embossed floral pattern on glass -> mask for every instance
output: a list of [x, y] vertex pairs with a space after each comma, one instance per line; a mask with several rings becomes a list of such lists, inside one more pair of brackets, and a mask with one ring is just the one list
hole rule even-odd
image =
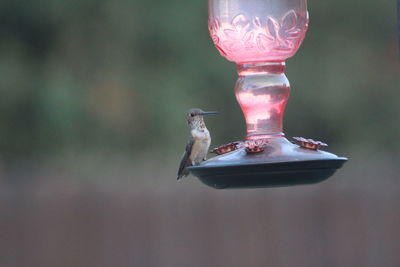
[[215, 45], [221, 54], [229, 60], [239, 63], [245, 62], [266, 61], [282, 61], [294, 55], [304, 39], [308, 26], [308, 13], [302, 15], [291, 10], [284, 14], [281, 18], [275, 18], [271, 16], [267, 16], [264, 18], [256, 16], [248, 19], [244, 14], [239, 14], [234, 17], [230, 23], [221, 23], [218, 19], [210, 18], [209, 23], [209, 28], [210, 34]]
[[308, 26], [307, 0], [209, 0], [209, 32], [216, 47], [223, 56], [237, 64], [238, 79], [235, 86], [235, 96], [243, 112], [246, 121], [247, 135], [246, 139], [275, 138], [284, 136], [282, 121], [285, 107], [290, 94], [290, 85], [285, 73], [285, 60], [295, 54], [299, 48], [305, 36]]

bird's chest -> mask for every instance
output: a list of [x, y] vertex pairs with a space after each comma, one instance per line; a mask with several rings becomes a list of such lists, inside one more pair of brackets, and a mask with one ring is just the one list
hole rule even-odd
[[209, 132], [206, 129], [202, 131], [196, 130], [192, 130], [191, 134], [194, 140], [192, 151], [190, 158], [193, 163], [194, 161], [197, 165], [198, 164], [205, 159], [209, 148], [210, 144], [211, 141]]

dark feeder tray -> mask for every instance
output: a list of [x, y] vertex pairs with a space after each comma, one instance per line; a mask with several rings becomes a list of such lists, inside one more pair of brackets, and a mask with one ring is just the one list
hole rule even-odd
[[244, 148], [241, 148], [225, 154], [214, 157], [197, 166], [188, 167], [189, 171], [200, 179], [200, 181], [209, 186], [217, 189], [252, 188], [263, 188], [289, 186], [319, 183], [327, 179], [335, 173], [348, 159], [344, 157], [339, 157], [331, 153], [319, 150], [312, 150], [304, 148], [290, 142], [285, 137], [270, 138], [263, 152], [251, 154], [247, 153]]

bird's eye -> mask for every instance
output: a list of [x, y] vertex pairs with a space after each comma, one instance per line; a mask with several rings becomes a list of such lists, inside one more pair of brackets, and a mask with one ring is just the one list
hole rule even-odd
[[190, 116], [193, 117], [194, 117], [194, 113], [190, 113]]

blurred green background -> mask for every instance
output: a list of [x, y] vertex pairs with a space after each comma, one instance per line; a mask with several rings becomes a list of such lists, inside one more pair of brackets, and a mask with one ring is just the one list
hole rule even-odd
[[[400, 104], [399, 100], [400, 78], [396, 25], [396, 3], [392, 0], [363, 0], [309, 1], [310, 27], [304, 43], [296, 55], [287, 61], [287, 74], [292, 86], [291, 97], [286, 109], [284, 126], [287, 136], [302, 136], [328, 142], [330, 151], [351, 158], [335, 177], [319, 185], [284, 189], [216, 191], [205, 187], [192, 177], [176, 184], [175, 174], [188, 134], [184, 112], [191, 107], [223, 111], [218, 117], [206, 118], [213, 138], [212, 146], [244, 138], [245, 133], [244, 120], [234, 97], [233, 86], [236, 79], [235, 65], [220, 56], [208, 35], [206, 1], [156, 0], [152, 1], [126, 0], [107, 1], [101, 0], [64, 1], [52, 0], [26, 1], [0, 0], [0, 193], [1, 231], [7, 233], [0, 243], [0, 262], [2, 266], [266, 266], [268, 262], [277, 266], [344, 266], [399, 266], [400, 242], [394, 238], [400, 221], [399, 200]], [[298, 251], [292, 258], [288, 256], [292, 250]], [[115, 220], [108, 219], [108, 214], [114, 214]], [[309, 216], [290, 224], [305, 214]], [[236, 237], [241, 243], [232, 245]], [[144, 233], [142, 227], [151, 229]]]

